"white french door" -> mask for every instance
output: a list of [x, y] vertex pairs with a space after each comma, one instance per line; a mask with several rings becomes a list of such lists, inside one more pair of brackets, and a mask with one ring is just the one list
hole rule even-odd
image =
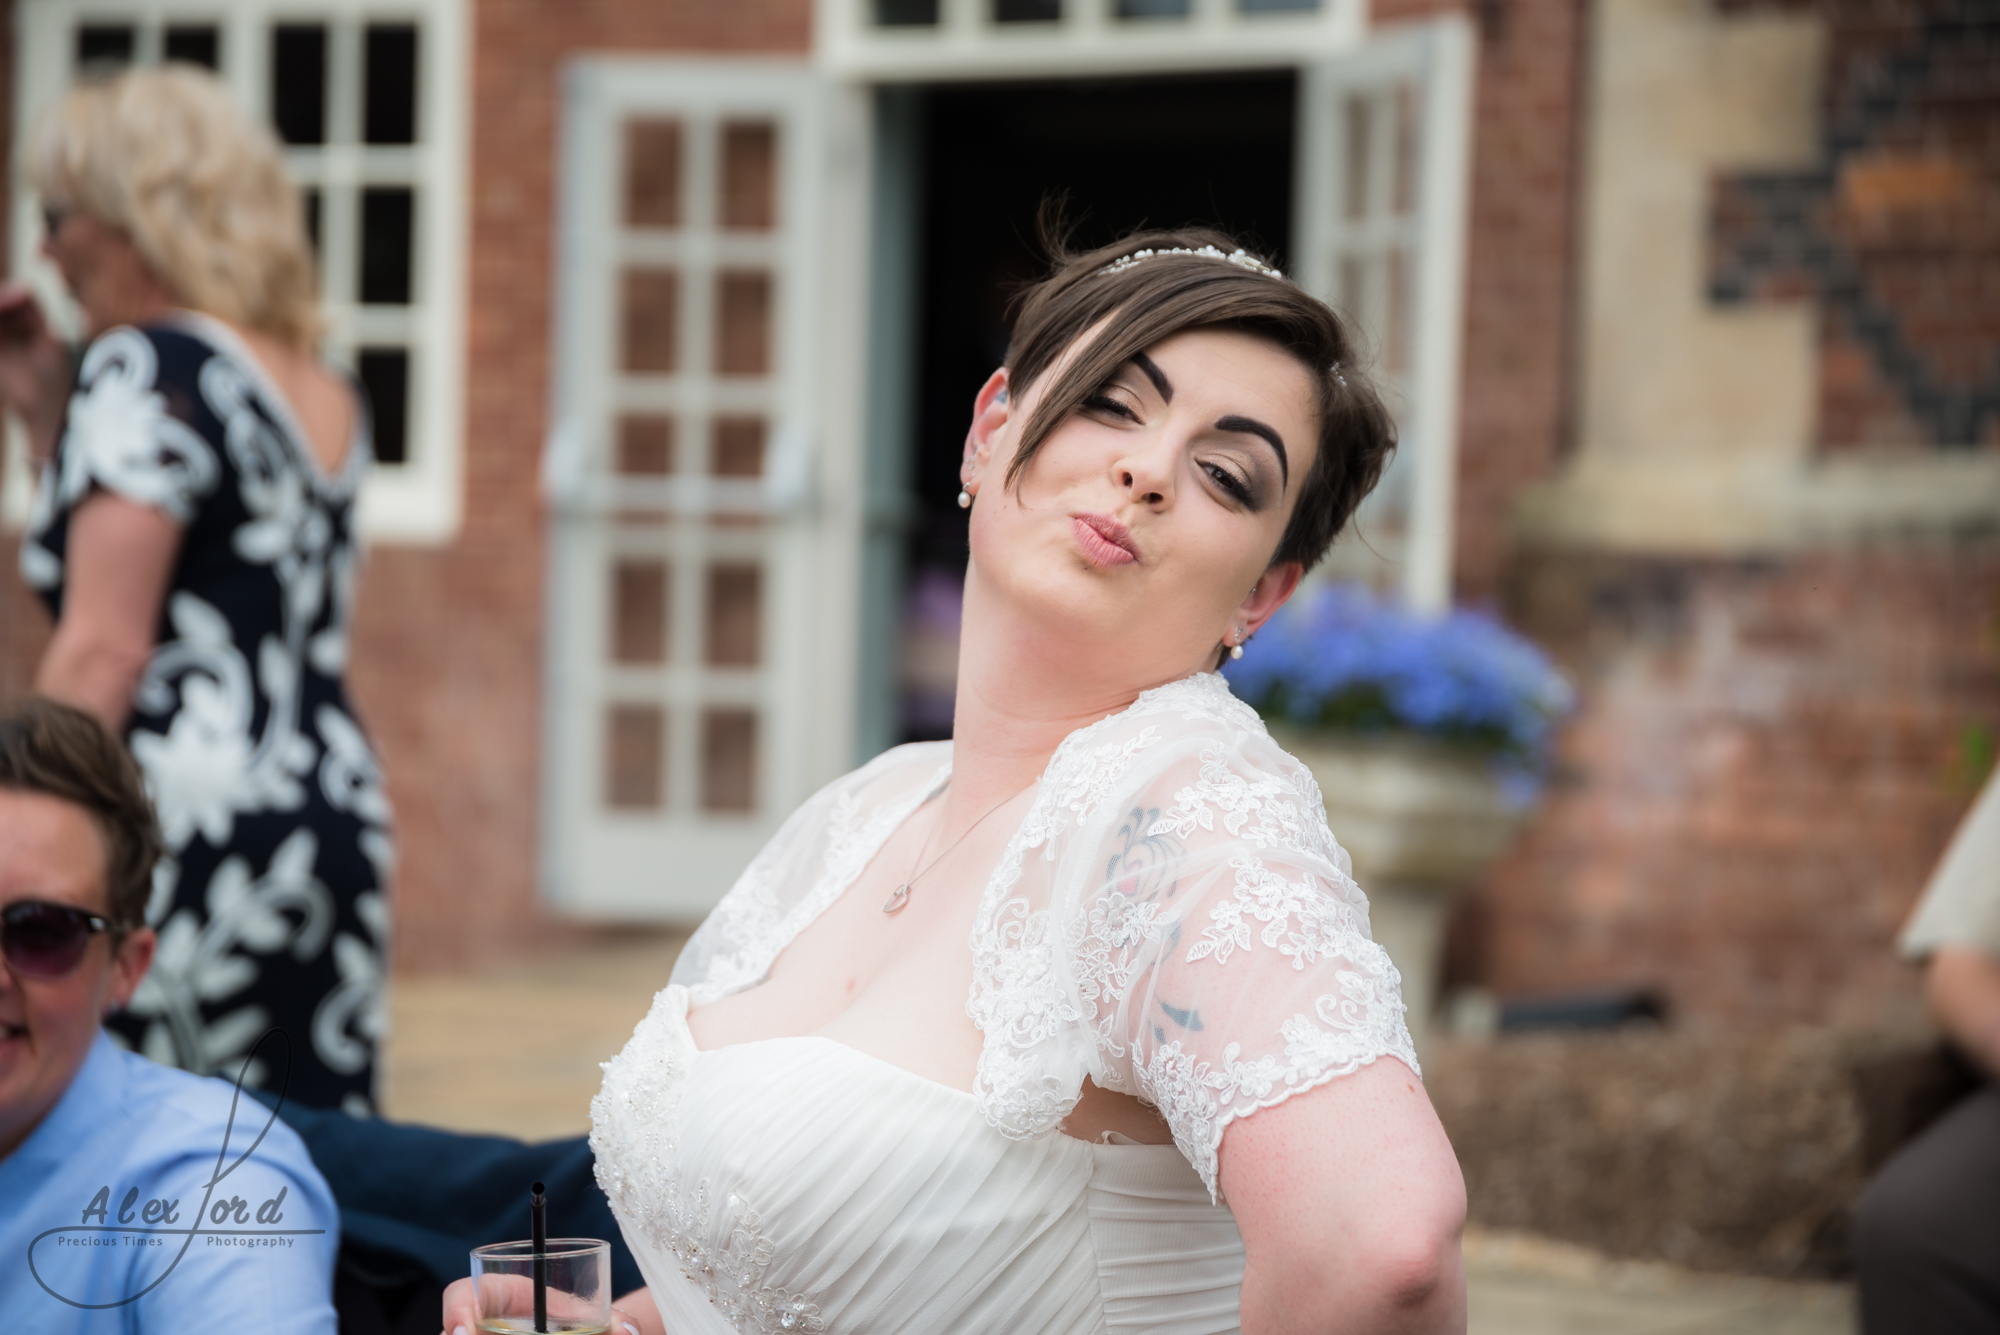
[[814, 510], [814, 338], [825, 130], [819, 85], [805, 62], [604, 58], [574, 64], [565, 87], [554, 420], [544, 477], [552, 518], [547, 618], [544, 892], [555, 907], [584, 916], [687, 920], [710, 909], [779, 821], [826, 775], [814, 772], [814, 716], [852, 677], [815, 657], [813, 629], [824, 609], [824, 528]]
[[1399, 423], [1401, 446], [1382, 485], [1363, 507], [1357, 530], [1338, 543], [1328, 573], [1364, 578], [1422, 611], [1441, 611], [1450, 605], [1474, 73], [1476, 39], [1469, 20], [1456, 15], [1395, 29], [1307, 67], [1301, 87], [1295, 264], [1299, 281], [1359, 322]]

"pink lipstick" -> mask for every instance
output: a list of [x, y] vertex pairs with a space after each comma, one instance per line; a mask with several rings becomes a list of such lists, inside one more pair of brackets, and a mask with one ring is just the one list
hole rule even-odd
[[1090, 513], [1072, 515], [1073, 529], [1079, 546], [1090, 560], [1103, 566], [1116, 566], [1135, 562], [1139, 559], [1137, 546], [1129, 529], [1109, 515]]

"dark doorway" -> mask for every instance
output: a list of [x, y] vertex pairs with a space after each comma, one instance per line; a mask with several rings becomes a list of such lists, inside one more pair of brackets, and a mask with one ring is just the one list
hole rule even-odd
[[[973, 395], [1005, 355], [1010, 297], [1046, 267], [1037, 240], [1037, 215], [1045, 198], [1064, 197], [1074, 246], [1097, 246], [1142, 226], [1214, 225], [1269, 253], [1289, 269], [1297, 73], [1286, 70], [1215, 75], [964, 85], [929, 88], [919, 96], [922, 259], [917, 317], [917, 410], [912, 435], [910, 492], [917, 506], [906, 555], [909, 587], [904, 634], [934, 640], [946, 627], [926, 625], [951, 612], [939, 590], [954, 587], [965, 562], [965, 520], [955, 503], [958, 464]], [[948, 700], [922, 697], [906, 670], [901, 731], [906, 740], [950, 735]]]

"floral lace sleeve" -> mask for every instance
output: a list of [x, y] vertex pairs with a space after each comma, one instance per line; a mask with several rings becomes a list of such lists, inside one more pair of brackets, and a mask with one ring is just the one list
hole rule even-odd
[[1081, 1021], [1094, 1039], [1090, 1073], [1098, 1084], [1140, 1096], [1161, 1109], [1179, 1146], [1214, 1193], [1219, 1146], [1230, 1123], [1389, 1055], [1416, 1069], [1395, 966], [1370, 936], [1367, 904], [1325, 822], [1320, 794], [1309, 772], [1275, 745], [1253, 720], [1241, 732], [1155, 726], [1154, 740], [1128, 774], [1116, 803], [1061, 860], [1074, 871], [1057, 877], [1052, 900], [1063, 918]]

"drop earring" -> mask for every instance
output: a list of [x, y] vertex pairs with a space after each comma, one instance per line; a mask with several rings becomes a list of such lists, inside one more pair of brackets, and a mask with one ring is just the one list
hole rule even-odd
[[961, 489], [957, 496], [957, 504], [962, 509], [968, 509], [971, 507], [973, 498], [967, 490]]
[[1234, 642], [1229, 651], [1229, 657], [1233, 660], [1240, 660], [1243, 656], [1243, 633], [1239, 630], [1233, 630]]

